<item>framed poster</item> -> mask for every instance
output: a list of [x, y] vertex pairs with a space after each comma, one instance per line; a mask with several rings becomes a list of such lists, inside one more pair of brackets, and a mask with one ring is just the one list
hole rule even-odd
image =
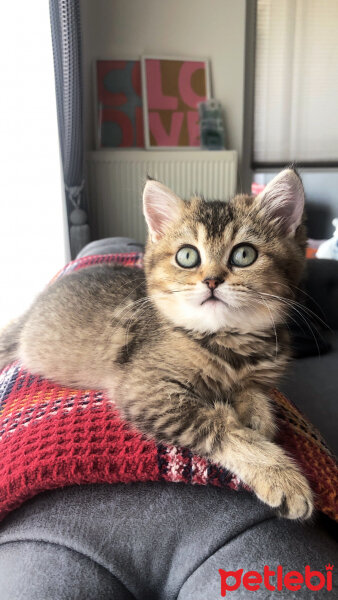
[[94, 89], [96, 90], [95, 101], [96, 148], [121, 148], [144, 147], [143, 115], [142, 106], [141, 75], [140, 59], [131, 59], [125, 60], [113, 59], [111, 60], [96, 60], [95, 65], [95, 78]]
[[210, 98], [210, 82], [208, 61], [203, 59], [179, 58], [148, 56], [143, 56], [141, 60], [145, 145], [147, 149], [180, 149], [200, 147], [200, 132], [198, 118], [198, 103]]

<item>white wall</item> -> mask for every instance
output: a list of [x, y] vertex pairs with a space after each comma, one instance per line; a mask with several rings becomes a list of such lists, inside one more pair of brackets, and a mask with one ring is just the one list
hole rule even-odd
[[242, 153], [244, 81], [245, 33], [245, 0], [144, 0], [81, 0], [85, 93], [86, 150], [94, 149], [94, 141], [92, 73], [93, 60], [100, 58], [138, 56], [143, 53], [178, 56], [205, 57], [210, 59], [213, 95], [222, 103], [225, 110], [228, 149], [238, 150], [240, 161]]

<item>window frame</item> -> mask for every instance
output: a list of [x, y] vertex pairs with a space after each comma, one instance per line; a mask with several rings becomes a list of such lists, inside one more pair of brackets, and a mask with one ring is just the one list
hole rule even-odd
[[[255, 161], [253, 156], [254, 146], [254, 106], [255, 84], [256, 35], [257, 9], [257, 0], [246, 0], [246, 30], [245, 41], [246, 45], [245, 52], [245, 71], [243, 130], [242, 174], [242, 186], [244, 191], [250, 192], [252, 178], [254, 172], [281, 169], [291, 163], [280, 161]], [[338, 161], [296, 161], [297, 168], [304, 169], [325, 170], [338, 168]]]

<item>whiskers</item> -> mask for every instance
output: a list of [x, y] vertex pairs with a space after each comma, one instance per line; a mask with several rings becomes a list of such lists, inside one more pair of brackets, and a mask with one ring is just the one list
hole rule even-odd
[[[320, 348], [318, 342], [318, 338], [323, 339], [321, 333], [316, 326], [315, 322], [320, 323], [328, 329], [327, 325], [319, 316], [306, 306], [295, 300], [275, 294], [257, 291], [250, 287], [239, 287], [231, 293], [231, 297], [235, 299], [237, 298], [241, 308], [243, 308], [243, 298], [245, 298], [245, 302], [250, 308], [254, 304], [257, 308], [257, 304], [263, 305], [268, 313], [275, 339], [276, 357], [278, 352], [278, 328], [277, 323], [285, 325], [289, 328], [288, 322], [292, 322], [305, 333], [305, 331], [302, 327], [302, 323], [310, 333], [316, 346], [319, 357], [320, 355]], [[270, 282], [275, 284], [284, 285], [279, 282]], [[276, 311], [276, 305], [278, 305], [278, 314]], [[276, 322], [276, 314], [279, 315]], [[291, 289], [285, 285], [286, 288]]]
[[278, 350], [278, 346], [277, 329], [276, 324], [273, 318], [272, 312], [270, 308], [265, 300], [262, 296], [263, 295], [259, 294], [261, 298], [269, 313], [270, 318], [274, 333], [275, 337], [275, 355], [277, 359]]
[[[116, 331], [121, 325], [125, 330], [125, 340], [124, 344], [128, 350], [128, 346], [130, 335], [130, 331], [136, 321], [143, 322], [147, 322], [144, 318], [147, 311], [150, 307], [154, 309], [156, 305], [156, 299], [162, 300], [167, 299], [173, 294], [183, 293], [191, 295], [191, 290], [182, 289], [180, 290], [167, 290], [164, 292], [154, 292], [150, 295], [146, 295], [140, 298], [134, 300], [130, 300], [130, 294], [124, 299], [130, 302], [119, 311], [115, 312], [113, 326]], [[167, 327], [163, 322], [161, 325], [161, 331], [165, 331], [173, 328], [168, 323]], [[154, 328], [154, 334], [157, 332]]]
[[[264, 292], [257, 292], [250, 287], [250, 293], [261, 297], [265, 302], [278, 303], [285, 307], [286, 311], [287, 319], [295, 323], [298, 328], [302, 329], [301, 323], [303, 323], [306, 327], [312, 336], [316, 346], [319, 357], [320, 355], [320, 349], [317, 337], [323, 339], [323, 336], [316, 326], [314, 321], [316, 320], [329, 330], [328, 326], [319, 316], [306, 306], [295, 300], [281, 296], [277, 294], [272, 294]], [[301, 322], [295, 317], [295, 313], [301, 320]], [[268, 309], [268, 304], [266, 304], [266, 305]]]
[[[324, 328], [328, 329], [328, 330], [332, 331], [332, 330], [325, 320], [318, 316], [319, 315], [303, 304], [293, 300], [294, 304], [295, 303], [310, 315], [311, 315], [314, 320], [316, 320], [322, 324]], [[314, 298], [302, 289], [292, 284], [287, 285], [279, 282], [271, 282], [273, 283], [277, 283], [282, 286], [288, 288], [289, 286], [294, 289], [301, 294], [305, 295], [312, 302], [316, 305], [324, 318], [326, 317], [321, 307], [314, 299]]]
[[[231, 299], [237, 303], [237, 306], [233, 307], [235, 311], [236, 310], [242, 310], [242, 311], [246, 308], [252, 310], [252, 309], [257, 310], [257, 306], [259, 305], [263, 306], [267, 309], [273, 332], [274, 332], [275, 344], [275, 354], [277, 358], [278, 352], [278, 345], [277, 326], [275, 321], [271, 310], [266, 300], [258, 293], [252, 293], [253, 291], [245, 287], [240, 286], [236, 286], [236, 290], [231, 290], [230, 295]], [[245, 298], [243, 303], [243, 297]]]
[[[229, 328], [237, 328], [243, 332], [261, 331], [273, 336], [276, 358], [281, 349], [279, 337], [282, 326], [293, 329], [289, 323], [294, 323], [305, 334], [307, 330], [313, 338], [319, 356], [320, 352], [319, 338], [321, 333], [316, 326], [314, 318], [325, 324], [313, 311], [296, 300], [276, 294], [256, 290], [246, 285], [232, 285], [217, 288], [215, 297], [220, 301], [219, 307], [214, 307], [203, 314], [203, 326], [210, 327], [212, 331]], [[117, 329], [121, 326], [125, 333], [125, 343], [127, 347], [132, 336], [136, 331], [135, 327], [148, 328], [148, 335], [152, 335], [148, 325], [153, 321], [154, 325], [153, 335], [156, 336], [158, 331], [152, 310], [161, 312], [161, 332], [171, 331], [175, 323], [194, 329], [200, 331], [200, 319], [198, 311], [202, 305], [206, 292], [201, 286], [179, 285], [173, 281], [165, 289], [153, 288], [150, 294], [135, 299], [125, 298], [127, 303], [120, 309], [115, 311], [113, 327]], [[270, 282], [276, 285], [284, 285], [279, 282]], [[291, 287], [285, 286], [290, 292]], [[224, 312], [220, 309], [223, 304]]]

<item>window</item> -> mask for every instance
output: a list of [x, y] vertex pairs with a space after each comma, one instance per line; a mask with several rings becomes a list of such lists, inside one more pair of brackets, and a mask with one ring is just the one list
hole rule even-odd
[[0, 38], [1, 84], [0, 107], [1, 132], [0, 183], [0, 248], [1, 264], [0, 327], [26, 309], [35, 296], [66, 261], [66, 229], [61, 182], [52, 50], [48, 2], [8, 2], [1, 5], [2, 33]]
[[338, 114], [337, 110], [338, 86], [338, 0], [257, 0], [256, 59], [254, 113], [254, 144], [253, 159], [254, 167], [274, 165], [281, 166], [294, 160], [303, 165], [320, 164], [338, 166]]

